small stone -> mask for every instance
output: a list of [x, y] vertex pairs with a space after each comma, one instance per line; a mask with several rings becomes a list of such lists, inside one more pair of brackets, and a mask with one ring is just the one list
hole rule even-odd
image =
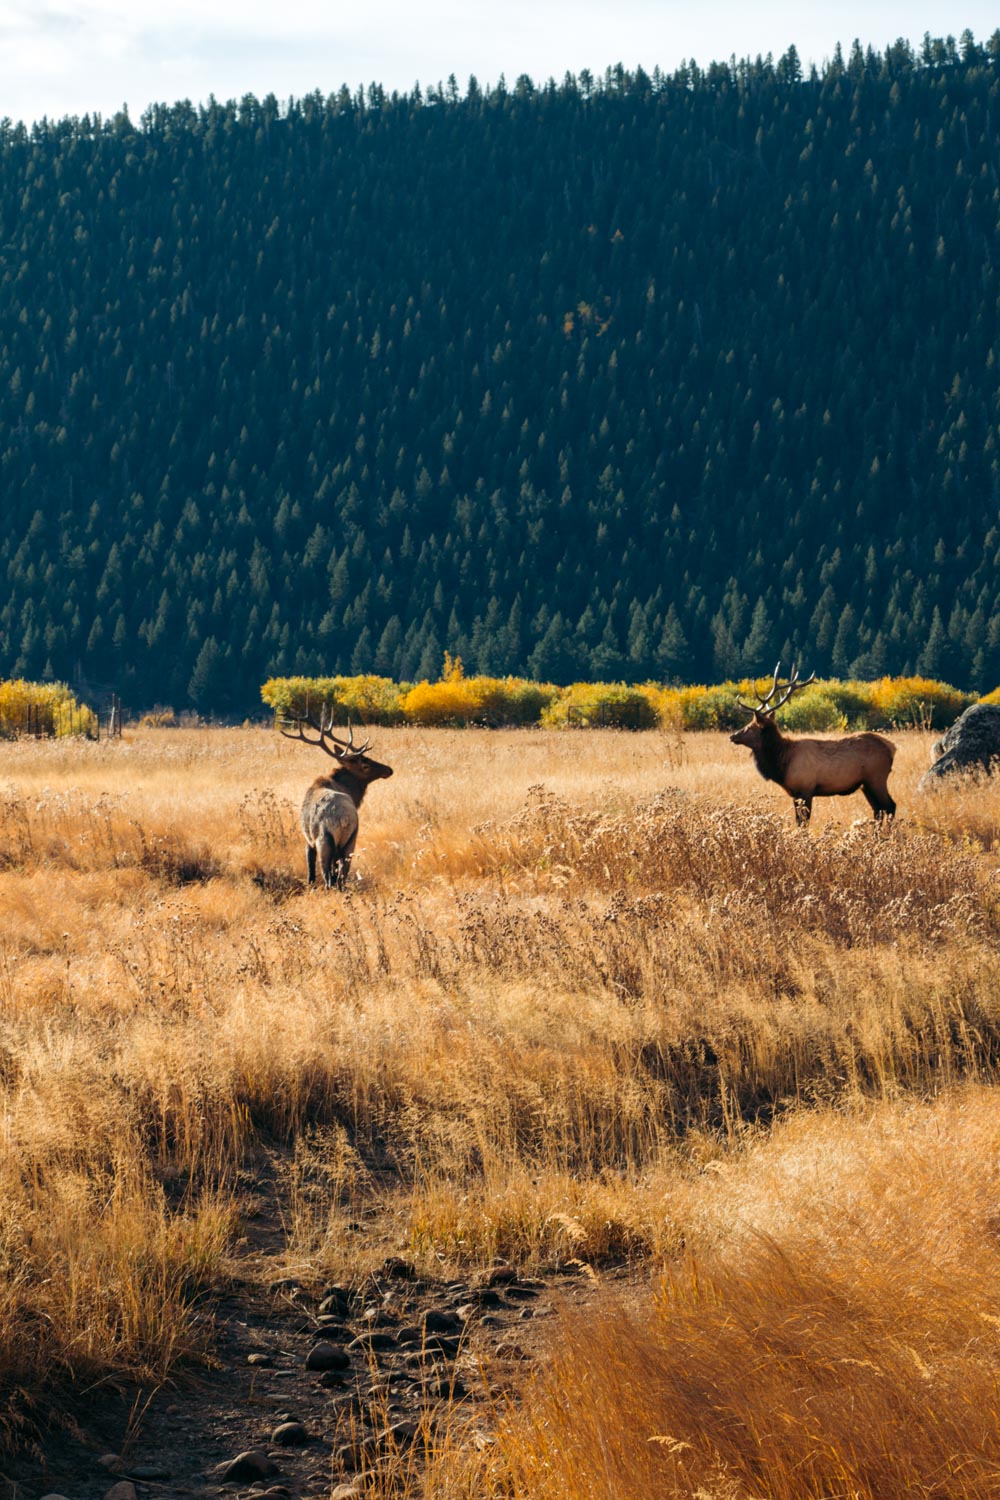
[[339, 1388], [343, 1386], [345, 1382], [345, 1375], [344, 1371], [336, 1369], [328, 1369], [321, 1374], [317, 1383], [321, 1388]]
[[492, 1268], [488, 1274], [486, 1283], [488, 1287], [508, 1286], [518, 1280], [516, 1270], [508, 1265], [500, 1265]]
[[324, 1289], [318, 1311], [322, 1313], [329, 1312], [338, 1312], [346, 1316], [350, 1309], [352, 1299], [350, 1289], [340, 1284], [329, 1285]]
[[42, 1497], [42, 1500], [66, 1500], [66, 1497], [52, 1492]]
[[444, 1376], [439, 1376], [431, 1379], [427, 1384], [426, 1389], [430, 1396], [441, 1399], [462, 1399], [467, 1393], [467, 1389], [463, 1382], [457, 1377], [450, 1379]]
[[346, 1443], [337, 1448], [334, 1455], [340, 1466], [350, 1472], [355, 1472], [375, 1457], [377, 1447], [373, 1439], [365, 1438]]
[[429, 1353], [436, 1354], [449, 1359], [457, 1357], [460, 1346], [460, 1339], [453, 1335], [435, 1334], [426, 1338], [425, 1347]]
[[[322, 1341], [313, 1346], [306, 1357], [306, 1368], [310, 1370], [324, 1371], [350, 1368], [351, 1361], [347, 1352], [343, 1347]], [[355, 1339], [349, 1347], [353, 1348], [357, 1346], [359, 1341]]]
[[497, 1357], [512, 1360], [527, 1361], [530, 1357], [522, 1347], [512, 1340], [503, 1340], [495, 1346], [495, 1353]]
[[460, 1329], [462, 1320], [453, 1312], [447, 1309], [431, 1308], [426, 1313], [423, 1320], [424, 1327], [430, 1332], [453, 1333]]
[[537, 1298], [538, 1294], [538, 1289], [530, 1285], [518, 1284], [511, 1284], [506, 1291], [509, 1298], [517, 1300], [528, 1300]]
[[137, 1500], [137, 1494], [134, 1484], [124, 1479], [115, 1484], [105, 1495], [104, 1500]]
[[261, 1448], [243, 1451], [232, 1460], [218, 1465], [213, 1472], [225, 1482], [249, 1482], [270, 1477], [278, 1473], [278, 1468]]
[[335, 1486], [330, 1493], [330, 1500], [360, 1500], [364, 1492], [359, 1485], [354, 1482]]
[[372, 1331], [360, 1335], [346, 1346], [349, 1351], [368, 1352], [366, 1351], [382, 1352], [396, 1348], [398, 1343], [397, 1336], [393, 1333]]
[[419, 1424], [413, 1420], [404, 1418], [392, 1423], [388, 1430], [388, 1434], [396, 1444], [407, 1445], [411, 1444], [419, 1432]]
[[273, 1363], [270, 1355], [258, 1352], [252, 1353], [247, 1357], [247, 1362], [250, 1366], [263, 1368], [270, 1367]]
[[98, 1462], [100, 1466], [111, 1471], [118, 1470], [121, 1466], [121, 1459], [119, 1455], [112, 1453], [106, 1453], [99, 1458]]
[[128, 1466], [128, 1478], [139, 1482], [165, 1480], [171, 1478], [171, 1470], [162, 1464], [150, 1463], [144, 1463]]
[[382, 1276], [400, 1279], [413, 1280], [417, 1274], [413, 1263], [398, 1257], [388, 1257], [383, 1263], [380, 1273]]
[[304, 1446], [310, 1442], [310, 1435], [303, 1423], [296, 1421], [286, 1421], [277, 1426], [272, 1434], [272, 1441], [276, 1446], [289, 1447]]

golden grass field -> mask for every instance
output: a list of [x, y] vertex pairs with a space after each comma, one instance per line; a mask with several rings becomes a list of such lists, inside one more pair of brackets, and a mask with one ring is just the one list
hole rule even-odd
[[932, 735], [904, 731], [891, 785], [901, 812], [893, 828], [876, 831], [862, 797], [817, 802], [810, 831], [796, 832], [791, 804], [723, 734], [383, 729], [373, 752], [396, 769], [366, 799], [349, 895], [306, 889], [297, 804], [326, 757], [262, 729], [133, 730], [122, 743], [20, 742], [0, 746], [0, 1430], [7, 1445], [98, 1380], [162, 1382], [210, 1354], [210, 1325], [198, 1317], [199, 1293], [223, 1282], [243, 1239], [242, 1174], [263, 1142], [288, 1152], [287, 1265], [301, 1278], [348, 1277], [401, 1249], [435, 1276], [505, 1258], [541, 1273], [569, 1260], [631, 1270], [627, 1303], [607, 1292], [584, 1317], [566, 1312], [526, 1400], [496, 1411], [496, 1444], [467, 1450], [458, 1419], [429, 1442], [422, 1486], [435, 1500], [628, 1500], [632, 1497], [983, 1496], [1000, 1493], [1000, 858], [1000, 789], [985, 779], [918, 797]]

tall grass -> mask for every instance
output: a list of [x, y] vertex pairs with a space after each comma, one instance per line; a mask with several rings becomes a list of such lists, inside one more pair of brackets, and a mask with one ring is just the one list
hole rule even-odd
[[[698, 1247], [699, 1284], [714, 1290], [683, 1313], [693, 1323], [737, 1293], [721, 1223], [708, 1209], [723, 1180], [746, 1181], [760, 1141], [833, 1140], [836, 1121], [906, 1121], [906, 1097], [941, 1097], [994, 1078], [1000, 1040], [996, 794], [987, 782], [963, 783], [922, 802], [915, 795], [930, 736], [903, 735], [894, 781], [902, 813], [892, 831], [876, 831], [861, 802], [818, 804], [812, 832], [796, 831], [789, 803], [721, 736], [687, 737], [680, 752], [664, 735], [394, 730], [381, 733], [377, 750], [397, 771], [365, 801], [354, 883], [346, 897], [305, 889], [295, 807], [315, 769], [310, 753], [264, 731], [143, 730], [121, 744], [16, 744], [6, 747], [0, 789], [0, 1372], [7, 1424], [62, 1401], [69, 1386], [110, 1376], [160, 1379], [205, 1347], [197, 1299], [227, 1275], [243, 1169], [263, 1146], [288, 1158], [288, 1257], [298, 1275], [356, 1275], [385, 1248], [348, 1227], [371, 1216], [431, 1274], [485, 1266], [498, 1254], [539, 1270], [574, 1261], [678, 1266], [682, 1247]], [[659, 1319], [679, 1317], [681, 1281], [669, 1280]]]
[[[799, 1118], [765, 1146], [688, 1187], [694, 1223], [687, 1250], [665, 1266], [651, 1309], [640, 1314], [607, 1298], [601, 1315], [576, 1318], [568, 1310], [545, 1372], [502, 1432], [502, 1476], [480, 1472], [481, 1492], [542, 1500], [567, 1496], [606, 1500], [645, 1495], [806, 1497], [993, 1496], [1000, 1476], [1000, 1255], [996, 1234], [996, 1172], [1000, 1122], [992, 1090], [959, 1090], [932, 1108], [896, 1105], [859, 1119], [827, 1114]], [[430, 1494], [454, 1493], [447, 1475]]]

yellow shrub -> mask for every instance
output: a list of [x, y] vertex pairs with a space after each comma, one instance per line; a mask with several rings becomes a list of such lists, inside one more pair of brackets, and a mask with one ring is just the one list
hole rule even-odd
[[68, 686], [62, 683], [35, 683], [20, 679], [0, 681], [0, 738], [11, 738], [21, 734], [38, 734], [50, 736], [91, 735], [97, 734], [97, 718], [89, 707], [79, 704]]
[[537, 724], [542, 712], [560, 690], [549, 684], [540, 684], [517, 678], [463, 677], [452, 674], [447, 680], [436, 683], [422, 682], [409, 689], [402, 701], [402, 712], [406, 722], [424, 726], [483, 724], [491, 726]]
[[320, 678], [294, 677], [269, 679], [261, 688], [262, 699], [281, 717], [298, 718], [307, 715], [332, 714], [336, 722], [343, 723], [349, 720], [366, 725], [390, 725], [402, 722], [401, 699], [407, 688], [390, 680], [373, 674], [353, 677], [328, 677]]
[[658, 706], [652, 695], [660, 690], [620, 683], [577, 683], [563, 689], [542, 713], [541, 722], [548, 727], [602, 727], [644, 729], [655, 727], [660, 721]]
[[872, 704], [881, 721], [889, 725], [946, 728], [977, 698], [975, 694], [967, 693], [931, 679], [917, 677], [905, 678], [892, 678], [884, 677], [871, 685]]
[[747, 719], [746, 712], [738, 707], [737, 700], [741, 696], [747, 701], [755, 701], [751, 684], [747, 680], [741, 684], [729, 682], [711, 687], [700, 685], [681, 688], [678, 693], [684, 729], [735, 729], [743, 726]]

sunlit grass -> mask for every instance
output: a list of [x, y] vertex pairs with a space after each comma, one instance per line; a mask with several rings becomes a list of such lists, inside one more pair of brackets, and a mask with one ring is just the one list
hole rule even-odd
[[[680, 1266], [681, 1250], [723, 1255], [726, 1223], [740, 1216], [718, 1173], [744, 1173], [778, 1121], [832, 1152], [833, 1120], [895, 1118], [905, 1097], [945, 1097], [971, 1080], [992, 1081], [1000, 1048], [996, 791], [984, 781], [917, 796], [931, 736], [903, 734], [892, 784], [901, 814], [892, 830], [876, 830], [861, 797], [817, 804], [811, 830], [796, 831], [790, 803], [726, 737], [529, 730], [508, 732], [380, 730], [374, 748], [397, 772], [366, 798], [350, 894], [307, 889], [296, 807], [325, 758], [263, 730], [139, 730], [122, 744], [5, 744], [0, 772], [0, 1156], [4, 1244], [0, 1369], [13, 1371], [6, 1423], [100, 1372], [159, 1379], [204, 1347], [193, 1311], [204, 1289], [226, 1275], [239, 1170], [263, 1147], [284, 1157], [288, 1264], [303, 1277], [352, 1277], [401, 1245], [431, 1275], [484, 1266], [500, 1254], [533, 1271], [566, 1263]], [[49, 1318], [59, 1337], [24, 1338]], [[110, 1297], [137, 1314], [110, 1317]], [[363, 1211], [370, 1237], [349, 1228]], [[780, 1246], [788, 1224], [765, 1228]]]

